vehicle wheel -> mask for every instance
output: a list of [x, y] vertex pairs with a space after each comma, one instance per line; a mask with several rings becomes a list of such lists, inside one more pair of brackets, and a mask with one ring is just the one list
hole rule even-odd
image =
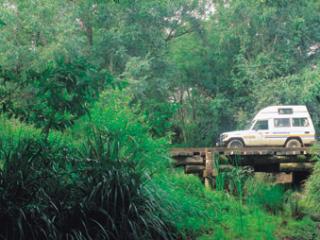
[[244, 145], [242, 141], [238, 139], [234, 139], [232, 140], [227, 144], [227, 148], [240, 148], [244, 147]]
[[288, 148], [298, 148], [302, 147], [302, 143], [297, 139], [290, 139], [286, 142], [285, 147]]

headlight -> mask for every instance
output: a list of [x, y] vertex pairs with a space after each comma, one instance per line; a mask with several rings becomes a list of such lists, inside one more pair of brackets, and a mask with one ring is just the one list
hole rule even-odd
[[227, 138], [229, 136], [226, 134], [222, 134], [220, 137], [221, 140], [223, 140]]

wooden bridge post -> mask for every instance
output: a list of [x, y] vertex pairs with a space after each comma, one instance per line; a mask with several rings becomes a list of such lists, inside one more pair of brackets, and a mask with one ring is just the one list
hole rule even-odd
[[205, 150], [205, 168], [203, 172], [204, 183], [206, 188], [210, 188], [210, 178], [212, 178], [213, 169], [214, 155], [212, 152], [212, 150], [209, 150], [207, 147]]

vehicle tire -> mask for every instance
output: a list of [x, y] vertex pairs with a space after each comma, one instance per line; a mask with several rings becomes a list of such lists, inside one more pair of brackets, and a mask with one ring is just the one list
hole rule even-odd
[[302, 143], [297, 139], [291, 139], [287, 140], [287, 141], [285, 145], [286, 148], [298, 148], [302, 147]]
[[242, 142], [240, 139], [233, 139], [229, 141], [227, 145], [227, 148], [243, 148], [244, 146], [243, 140]]

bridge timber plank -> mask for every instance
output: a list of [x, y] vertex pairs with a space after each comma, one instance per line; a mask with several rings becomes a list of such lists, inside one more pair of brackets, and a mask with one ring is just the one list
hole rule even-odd
[[213, 153], [217, 153], [225, 155], [245, 155], [243, 156], [252, 155], [276, 155], [280, 156], [297, 155], [309, 155], [313, 153], [311, 149], [307, 147], [297, 148], [272, 147], [248, 147], [244, 148], [232, 149], [221, 147], [214, 147], [210, 148], [175, 148], [171, 149], [171, 157], [182, 156], [189, 156], [200, 155], [204, 156], [207, 150]]

